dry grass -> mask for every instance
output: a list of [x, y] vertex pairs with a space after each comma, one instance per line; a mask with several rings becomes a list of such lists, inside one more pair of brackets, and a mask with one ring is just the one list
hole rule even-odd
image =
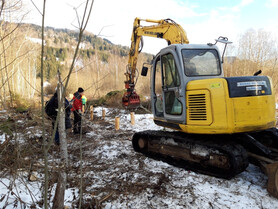
[[[73, 72], [71, 76], [68, 88], [68, 93], [74, 93], [81, 86], [85, 91], [85, 95], [89, 100], [98, 99], [103, 96], [110, 92], [115, 90], [122, 91], [125, 86], [124, 84], [126, 67], [127, 63], [127, 57], [119, 57], [110, 53], [109, 63], [105, 63], [93, 56], [90, 60], [84, 61], [84, 68], [76, 67]], [[141, 95], [141, 91], [148, 94], [149, 96], [149, 92], [145, 90], [146, 86], [149, 86], [149, 78], [143, 78], [139, 77], [136, 88], [137, 92]], [[140, 55], [138, 61], [138, 68], [141, 68], [142, 64], [146, 61], [147, 57]], [[66, 77], [67, 72], [64, 73], [62, 77]]]

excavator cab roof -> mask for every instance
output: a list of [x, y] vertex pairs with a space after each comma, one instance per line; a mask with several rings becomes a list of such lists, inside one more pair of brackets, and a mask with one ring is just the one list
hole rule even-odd
[[219, 51], [218, 47], [216, 45], [204, 44], [173, 44], [171, 45], [170, 45], [162, 49], [161, 49], [159, 53], [160, 53], [164, 50], [168, 48], [177, 50], [178, 51], [184, 49], [217, 49], [215, 50]]
[[224, 77], [223, 73], [220, 54], [218, 47], [216, 45], [202, 44], [173, 44], [161, 49], [154, 59], [169, 53], [175, 54], [176, 60], [179, 64], [185, 73], [187, 77], [215, 77]]

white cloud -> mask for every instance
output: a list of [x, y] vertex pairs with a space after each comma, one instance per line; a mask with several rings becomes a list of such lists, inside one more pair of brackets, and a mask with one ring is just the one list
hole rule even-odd
[[278, 40], [278, 21], [277, 23], [276, 19], [270, 19], [272, 20], [268, 20], [266, 23], [266, 25], [264, 29], [267, 31], [271, 32], [274, 38], [275, 36], [276, 40], [277, 42]]
[[[179, 3], [175, 1], [171, 0], [156, 0], [152, 1], [148, 0], [142, 0], [137, 4], [134, 3], [134, 1], [126, 0], [113, 1], [109, 0], [102, 0], [100, 1], [96, 1], [92, 17], [92, 20], [89, 26], [93, 32], [98, 33], [104, 25], [113, 25], [110, 27], [106, 27], [102, 34], [102, 35], [106, 35], [114, 43], [116, 43], [129, 46], [133, 24], [134, 18], [137, 17], [145, 19], [152, 19], [156, 20], [170, 18], [177, 22], [177, 23], [182, 24], [181, 20], [199, 16], [204, 15], [198, 13], [193, 9], [184, 3]], [[163, 47], [167, 45], [165, 40], [159, 40], [152, 38], [148, 38], [146, 37], [143, 51], [147, 51], [149, 52], [156, 53]], [[114, 10], [112, 8], [118, 8]], [[153, 46], [157, 44], [157, 47]]]
[[273, 7], [277, 7], [278, 5], [278, 0], [267, 0], [266, 3], [266, 7], [273, 8]]
[[236, 12], [240, 12], [242, 8], [243, 8], [252, 3], [253, 3], [254, 0], [242, 0], [239, 4], [234, 6], [233, 8], [232, 6], [232, 11]]
[[[112, 1], [104, 0], [96, 2], [96, 3], [92, 21], [90, 26], [95, 33], [98, 33], [104, 25], [113, 25], [104, 29], [103, 34], [111, 37], [107, 37], [115, 44], [116, 43], [129, 46], [134, 18], [136, 17], [152, 19], [160, 19], [171, 18], [183, 27], [186, 31], [188, 35], [190, 43], [203, 43], [212, 42], [221, 35], [227, 36], [232, 39], [236, 38], [235, 34], [237, 30], [236, 22], [238, 18], [231, 9], [226, 7], [216, 8], [210, 11], [198, 12], [200, 7], [193, 2], [192, 4], [178, 2], [171, 0], [157, 0], [153, 1], [147, 0], [141, 0], [139, 5], [134, 6], [134, 2], [121, 0], [122, 1]], [[157, 53], [162, 48], [167, 46], [166, 41], [152, 38], [144, 37], [144, 46], [143, 51]], [[101, 10], [97, 8], [105, 8], [104, 5], [107, 7], [119, 8], [115, 15], [114, 11], [109, 11], [109, 18], [105, 17], [107, 16], [106, 10]]]
[[254, 1], [255, 0], [242, 0], [240, 4], [241, 7], [247, 6], [248, 5]]
[[221, 18], [219, 18], [218, 11], [212, 11], [210, 15], [205, 21], [201, 22], [198, 24], [194, 24], [188, 25], [188, 33], [189, 39], [191, 43], [205, 43], [212, 42], [220, 36], [224, 36], [230, 38], [228, 39], [232, 41], [236, 39], [236, 35], [238, 31], [238, 28], [235, 19], [237, 18], [231, 14], [221, 15]]
[[230, 41], [235, 41], [237, 33], [239, 32], [238, 22], [240, 17], [239, 12], [231, 10], [230, 8], [221, 6], [223, 7], [216, 7], [207, 13], [205, 17], [200, 19], [197, 24], [192, 24], [188, 23], [187, 26], [190, 43], [202, 43], [204, 44], [209, 42], [214, 43], [214, 40], [218, 38], [219, 36], [223, 36], [228, 37]]

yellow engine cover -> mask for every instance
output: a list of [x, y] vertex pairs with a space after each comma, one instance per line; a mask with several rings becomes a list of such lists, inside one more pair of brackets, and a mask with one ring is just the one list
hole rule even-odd
[[229, 87], [226, 79], [221, 78], [212, 79], [194, 80], [189, 82], [187, 86], [186, 101], [186, 124], [178, 124], [183, 131], [188, 133], [205, 134], [221, 134], [234, 133], [247, 132], [267, 129], [275, 126], [276, 121], [275, 116], [275, 98], [272, 90], [272, 95], [247, 96], [230, 98], [229, 93]]

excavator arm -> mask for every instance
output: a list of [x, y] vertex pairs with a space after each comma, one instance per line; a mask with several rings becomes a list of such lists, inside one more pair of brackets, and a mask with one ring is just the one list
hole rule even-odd
[[[140, 42], [142, 45], [142, 36], [145, 36], [164, 39], [167, 41], [168, 45], [173, 44], [188, 44], [189, 42], [186, 33], [181, 26], [176, 23], [171, 19], [157, 20], [143, 19], [135, 18], [133, 28], [131, 40], [131, 45], [129, 55], [128, 64], [126, 70], [125, 76], [126, 76], [125, 82], [125, 86], [126, 90], [122, 99], [123, 106], [127, 108], [136, 108], [140, 106], [140, 98], [135, 91], [135, 87], [137, 78], [136, 79], [137, 68], [136, 70], [137, 60], [138, 56], [141, 51], [143, 46], [140, 47]], [[141, 20], [150, 23], [154, 23], [154, 25], [148, 26], [144, 26], [140, 25]]]

